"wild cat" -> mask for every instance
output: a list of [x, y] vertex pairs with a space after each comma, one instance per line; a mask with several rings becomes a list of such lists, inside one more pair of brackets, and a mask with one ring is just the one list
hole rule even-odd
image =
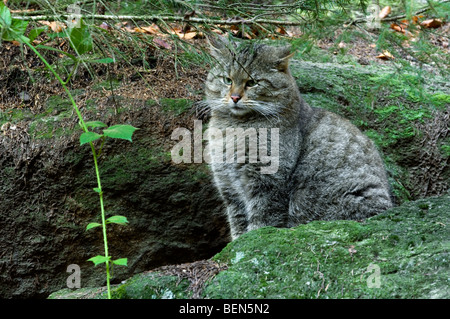
[[[279, 157], [278, 170], [273, 174], [261, 173], [262, 163], [219, 161], [211, 163], [215, 184], [225, 204], [233, 240], [244, 233], [264, 226], [291, 227], [314, 220], [351, 219], [360, 220], [379, 213], [391, 207], [392, 203], [389, 186], [383, 161], [372, 141], [350, 122], [331, 112], [309, 106], [301, 97], [296, 83], [289, 70], [289, 61], [292, 56], [290, 46], [276, 46], [265, 44], [239, 44], [222, 37], [210, 39], [212, 56], [216, 62], [208, 74], [205, 87], [205, 103], [211, 111], [210, 128], [220, 129], [224, 135], [227, 128], [257, 129], [266, 128], [278, 128]], [[208, 133], [208, 143], [217, 147], [225, 147], [225, 142], [215, 134]], [[267, 135], [267, 144], [274, 143], [273, 137]]]

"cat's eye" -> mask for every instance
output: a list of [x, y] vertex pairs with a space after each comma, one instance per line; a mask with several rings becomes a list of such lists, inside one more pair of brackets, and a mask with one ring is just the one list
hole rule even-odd
[[257, 81], [253, 80], [248, 80], [246, 83], [246, 87], [255, 87], [258, 83]]
[[232, 84], [232, 80], [228, 77], [223, 77], [223, 81], [226, 85], [230, 85]]

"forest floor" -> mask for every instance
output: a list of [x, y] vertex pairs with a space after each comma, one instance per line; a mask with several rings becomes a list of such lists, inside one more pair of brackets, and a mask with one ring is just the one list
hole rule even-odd
[[[158, 47], [148, 47], [147, 58], [152, 68], [142, 68], [142, 62], [139, 56], [134, 56], [130, 51], [130, 61], [122, 61], [111, 66], [99, 65], [92, 66], [94, 77], [86, 70], [81, 68], [71, 81], [70, 88], [74, 90], [81, 88], [87, 90], [85, 95], [91, 98], [111, 98], [113, 94], [138, 99], [183, 98], [197, 100], [202, 99], [202, 88], [207, 72], [207, 64], [190, 63], [186, 66], [179, 62], [174, 52], [167, 52], [168, 48]], [[5, 111], [17, 108], [21, 109], [28, 108], [34, 113], [38, 113], [41, 109], [48, 97], [64, 93], [59, 83], [42, 72], [43, 64], [33, 52], [25, 47], [21, 48], [16, 42], [3, 42], [0, 48], [0, 66], [2, 70], [0, 77], [0, 111]], [[390, 56], [390, 52], [381, 52], [377, 48], [378, 31], [368, 31], [357, 26], [351, 32], [348, 27], [335, 30], [331, 35], [314, 40], [314, 49], [300, 56], [294, 57], [317, 62], [349, 62], [364, 65], [372, 64], [390, 65], [400, 59], [407, 61], [414, 66], [421, 66], [428, 71], [436, 72], [443, 67], [431, 64], [422, 64], [414, 57], [408, 54], [408, 50], [397, 49], [398, 56], [394, 58]], [[450, 55], [448, 34], [450, 34], [450, 23], [445, 23], [430, 34], [428, 42], [432, 46]], [[187, 40], [192, 46], [207, 50], [207, 44], [204, 38], [200, 37]], [[52, 41], [46, 45], [63, 48], [67, 43], [56, 41]], [[292, 26], [289, 31], [291, 35], [300, 34], [299, 30]], [[49, 60], [58, 59], [58, 55], [51, 52], [48, 56]], [[353, 32], [358, 32], [361, 36], [344, 36]], [[104, 90], [97, 90], [98, 85], [104, 86]], [[408, 41], [404, 41], [405, 48], [409, 46]], [[410, 41], [416, 41], [413, 37]], [[78, 101], [82, 105], [84, 101]]]

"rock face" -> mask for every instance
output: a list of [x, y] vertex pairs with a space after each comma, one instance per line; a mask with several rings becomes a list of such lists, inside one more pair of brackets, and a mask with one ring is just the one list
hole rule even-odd
[[[291, 229], [263, 228], [247, 233], [229, 244], [211, 260], [227, 269], [221, 271], [203, 285], [200, 297], [216, 299], [248, 298], [387, 298], [450, 298], [448, 287], [450, 268], [450, 196], [446, 195], [407, 203], [362, 222], [350, 221], [317, 221]], [[185, 279], [184, 272], [180, 271], [178, 275], [165, 272], [150, 272], [140, 274], [113, 288], [113, 296], [117, 298], [189, 298], [193, 296], [189, 278]], [[87, 288], [73, 291], [66, 289], [52, 294], [49, 298], [105, 298], [104, 288]]]
[[[97, 186], [90, 147], [79, 146], [79, 131], [75, 120], [64, 117], [66, 111], [62, 105], [50, 116], [35, 116], [4, 128], [4, 134], [0, 134], [0, 200], [2, 204], [0, 227], [2, 234], [0, 242], [0, 298], [16, 298], [45, 297], [53, 291], [66, 287], [67, 267], [72, 264], [77, 264], [81, 270], [82, 285], [95, 286], [104, 284], [104, 267], [95, 267], [86, 259], [103, 254], [103, 242], [99, 228], [85, 231], [87, 223], [100, 221], [99, 197], [92, 189]], [[130, 223], [126, 226], [110, 225], [108, 229], [108, 241], [112, 258], [129, 258], [128, 267], [115, 267], [113, 282], [118, 282], [134, 274], [163, 265], [191, 261], [211, 257], [228, 243], [228, 230], [220, 201], [211, 184], [208, 168], [203, 164], [177, 165], [171, 163], [170, 150], [175, 141], [169, 139], [172, 127], [194, 124], [190, 117], [178, 116], [170, 107], [192, 106], [185, 101], [175, 101], [170, 105], [168, 100], [158, 103], [150, 103], [142, 101], [128, 101], [131, 105], [117, 116], [102, 111], [101, 119], [110, 125], [117, 123], [130, 123], [139, 128], [132, 143], [125, 141], [108, 141], [99, 163], [104, 191], [107, 215], [122, 215], [127, 217]]]

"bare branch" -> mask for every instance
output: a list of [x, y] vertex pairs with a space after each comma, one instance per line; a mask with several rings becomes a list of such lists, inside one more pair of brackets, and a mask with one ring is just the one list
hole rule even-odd
[[[266, 24], [281, 25], [296, 26], [304, 24], [304, 22], [296, 21], [289, 21], [265, 19], [229, 19], [225, 20], [221, 19], [201, 18], [194, 17], [186, 18], [182, 16], [171, 16], [149, 15], [140, 16], [120, 15], [80, 15], [79, 17], [84, 19], [86, 18], [102, 20], [123, 20], [146, 21], [161, 21], [176, 22], [199, 23], [231, 25], [238, 24]], [[69, 16], [73, 19], [73, 15], [65, 14], [58, 15], [49, 15], [27, 16], [12, 16], [13, 19], [21, 20], [36, 21], [41, 20], [52, 21], [59, 20], [57, 21], [66, 20]]]

